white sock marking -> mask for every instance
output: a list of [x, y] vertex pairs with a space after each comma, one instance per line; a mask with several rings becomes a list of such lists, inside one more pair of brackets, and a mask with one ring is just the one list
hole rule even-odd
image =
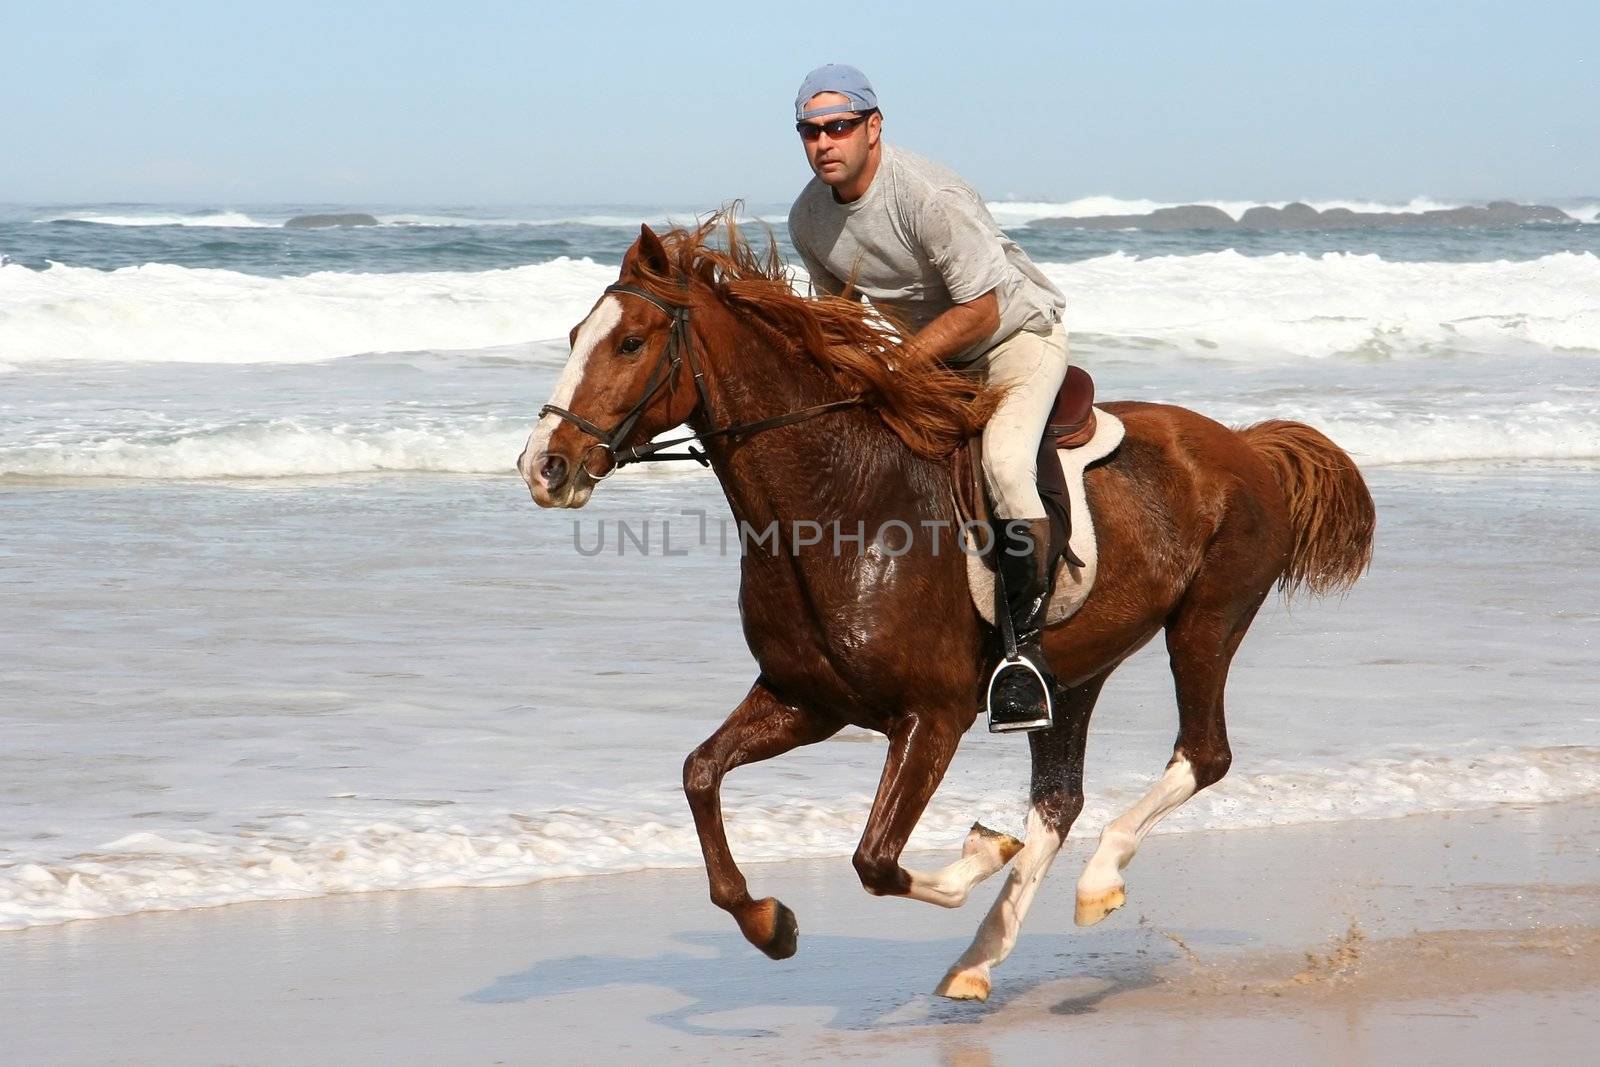
[[1192, 765], [1179, 751], [1156, 785], [1132, 808], [1108, 824], [1102, 834], [1096, 851], [1088, 863], [1078, 883], [1077, 891], [1080, 898], [1092, 897], [1124, 886], [1120, 871], [1128, 865], [1145, 836], [1159, 821], [1193, 796], [1197, 787]]
[[1045, 822], [1036, 807], [1029, 812], [1024, 848], [1014, 859], [1004, 887], [980, 926], [972, 943], [952, 968], [953, 971], [981, 968], [985, 971], [1003, 961], [1014, 947], [1023, 921], [1037, 892], [1061, 847], [1063, 839]]
[[949, 908], [959, 907], [965, 903], [972, 888], [998, 871], [1007, 862], [1000, 850], [999, 838], [986, 838], [978, 849], [937, 871], [929, 873], [907, 870], [912, 884], [906, 895], [911, 898]]

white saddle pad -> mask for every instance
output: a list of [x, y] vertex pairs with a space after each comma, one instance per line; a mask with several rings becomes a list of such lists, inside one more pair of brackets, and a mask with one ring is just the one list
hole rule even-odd
[[[1109, 455], [1123, 440], [1125, 429], [1120, 419], [1096, 406], [1096, 431], [1090, 441], [1079, 447], [1058, 451], [1068, 489], [1071, 527], [1070, 544], [1073, 551], [1086, 565], [1081, 569], [1069, 566], [1064, 560], [1058, 565], [1053, 592], [1046, 616], [1046, 626], [1065, 620], [1080, 608], [1092, 589], [1097, 572], [1097, 541], [1084, 487], [1085, 470], [1091, 464]], [[975, 606], [982, 618], [991, 625], [995, 624], [994, 611], [995, 603], [993, 574], [973, 550], [974, 544], [969, 534], [967, 559], [970, 592]]]

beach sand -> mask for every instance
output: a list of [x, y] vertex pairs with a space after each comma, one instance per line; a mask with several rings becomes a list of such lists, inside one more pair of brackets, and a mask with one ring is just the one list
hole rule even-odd
[[957, 913], [862, 893], [847, 858], [747, 866], [753, 892], [777, 894], [799, 914], [800, 953], [776, 964], [743, 943], [731, 921], [707, 902], [702, 871], [676, 870], [552, 881], [526, 887], [369, 894], [80, 922], [0, 934], [0, 1030], [9, 1064], [435, 1064], [884, 1062], [977, 1065], [1095, 1060], [1101, 1062], [1490, 1063], [1512, 1058], [1591, 1063], [1600, 1026], [1600, 799], [1585, 802], [1259, 830], [1155, 835], [1128, 870], [1129, 905], [1092, 930], [1073, 928], [1071, 894], [1093, 839], [1070, 838], [1010, 960], [998, 970], [987, 1004], [945, 1002], [929, 992], [967, 942], [1002, 880], [998, 876]]

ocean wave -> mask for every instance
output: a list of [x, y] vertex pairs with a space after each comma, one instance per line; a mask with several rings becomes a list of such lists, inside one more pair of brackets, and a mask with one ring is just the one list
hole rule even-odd
[[1511, 407], [1495, 412], [1396, 417], [1381, 424], [1338, 418], [1315, 420], [1317, 427], [1344, 446], [1361, 466], [1374, 466], [1499, 461], [1600, 461], [1600, 418], [1544, 413], [1534, 404], [1526, 408]]
[[1046, 264], [1044, 270], [1067, 296], [1067, 325], [1074, 334], [1090, 334], [1112, 345], [1224, 360], [1275, 362], [1333, 357], [1398, 358], [1461, 354], [1520, 354], [1531, 348], [1600, 353], [1600, 258], [1591, 253], [1557, 253], [1534, 260], [1467, 263], [1393, 262], [1374, 255], [1282, 253], [1252, 257], [1230, 250], [1196, 255], [1139, 258], [1120, 253], [1070, 264]]
[[[164, 211], [135, 214], [120, 214], [85, 211], [51, 215], [36, 221], [80, 223], [124, 227], [166, 227], [173, 226], [215, 228], [281, 228], [292, 215], [280, 214], [262, 217], [234, 211], [179, 213]], [[538, 220], [517, 218], [489, 219], [455, 216], [398, 213], [389, 215], [373, 214], [380, 226], [451, 227], [483, 225], [515, 225], [538, 224]], [[620, 220], [614, 225], [626, 224]]]
[[[1119, 253], [1073, 263], [1041, 265], [1068, 297], [1068, 327], [1102, 345], [1221, 359], [1275, 361], [1348, 356], [1364, 358], [1523, 351], [1528, 346], [1583, 352], [1600, 352], [1600, 258], [1591, 253], [1558, 253], [1527, 261], [1478, 263], [1392, 262], [1373, 255], [1280, 253], [1258, 257], [1226, 252], [1141, 258]], [[12, 364], [42, 360], [194, 362], [308, 362], [361, 353], [485, 348], [563, 336], [616, 276], [614, 267], [563, 258], [528, 266], [482, 272], [385, 274], [322, 273], [277, 278], [158, 264], [108, 271], [58, 265], [37, 272], [15, 264], [0, 267], [0, 360]]]
[[[0, 866], [0, 930], [135, 913], [384, 890], [526, 884], [546, 879], [699, 865], [697, 836], [680, 805], [631, 810], [571, 808], [546, 813], [490, 812], [477, 817], [441, 817], [435, 809], [397, 811], [389, 818], [360, 820], [328, 810], [253, 821], [250, 831], [232, 835], [178, 829], [135, 832], [71, 857], [23, 859]], [[1272, 766], [1254, 775], [1235, 773], [1176, 813], [1157, 832], [1245, 829], [1483, 809], [1500, 804], [1552, 802], [1593, 795], [1600, 787], [1600, 748], [1562, 747], [1431, 758], [1375, 759], [1337, 767]], [[870, 798], [861, 793], [832, 801], [728, 802], [730, 846], [745, 862], [847, 855], [854, 849]], [[946, 848], [959, 841], [973, 820], [1021, 834], [1025, 792], [1020, 785], [987, 795], [941, 791], [919, 824], [911, 848]], [[1092, 793], [1072, 835], [1087, 837], [1139, 797], [1146, 783]]]
[[70, 442], [57, 441], [0, 448], [0, 475], [57, 478], [122, 478], [187, 479], [269, 478], [391, 472], [510, 473], [528, 435], [529, 425], [453, 429], [405, 427], [361, 431], [348, 426], [313, 427], [285, 418], [271, 422], [156, 437], [114, 436], [94, 441]]
[[[392, 473], [512, 474], [534, 420], [521, 421], [486, 419], [460, 426], [357, 427], [349, 425], [313, 426], [294, 419], [277, 419], [270, 422], [135, 435], [109, 435], [90, 440], [41, 442], [0, 446], [0, 477], [67, 479], [249, 479]], [[702, 468], [691, 464], [650, 464], [624, 469], [620, 477], [668, 477], [699, 472]]]
[[[296, 419], [132, 433], [105, 433], [68, 440], [57, 430], [49, 440], [0, 445], [0, 477], [63, 479], [257, 479], [393, 473], [510, 474], [533, 421], [485, 417], [450, 425], [417, 424], [393, 426], [315, 425]], [[1334, 401], [1324, 408], [1290, 403], [1269, 408], [1234, 404], [1207, 412], [1237, 426], [1269, 418], [1295, 418], [1310, 423], [1332, 437], [1364, 467], [1449, 463], [1600, 460], [1600, 411], [1595, 404], [1458, 405], [1448, 412], [1347, 412]], [[702, 468], [688, 464], [644, 464], [621, 471], [623, 478], [698, 475]]]
[[[363, 211], [376, 219], [379, 227], [408, 227], [421, 228], [582, 226], [635, 229], [644, 222], [654, 226], [691, 225], [708, 211], [688, 209], [678, 210], [641, 209], [635, 214], [620, 211], [531, 214], [526, 213], [454, 215], [419, 212]], [[234, 211], [115, 213], [92, 211], [52, 213], [37, 222], [62, 222], [129, 227], [281, 228], [292, 214], [255, 215]], [[786, 214], [744, 215], [745, 221], [761, 221], [780, 226], [786, 222]]]
[[[691, 227], [710, 213], [705, 209], [688, 209], [669, 211], [641, 209], [637, 214], [627, 214], [618, 212], [565, 214], [542, 216], [508, 215], [503, 217], [485, 216], [468, 217], [421, 214], [376, 215], [382, 224], [424, 227], [495, 226], [541, 227], [581, 226], [637, 230], [642, 223], [658, 229], [678, 226]], [[782, 228], [787, 222], [787, 213], [768, 213], [739, 215], [742, 223], [762, 223]]]
[[240, 212], [220, 211], [216, 212], [188, 213], [157, 212], [146, 214], [111, 214], [99, 212], [75, 212], [56, 215], [40, 221], [51, 222], [72, 222], [124, 227], [170, 226], [225, 228], [259, 228], [282, 227], [282, 220], [272, 221], [261, 220]]
[[158, 264], [108, 271], [57, 265], [35, 272], [16, 264], [0, 266], [0, 358], [11, 363], [42, 360], [247, 363], [262, 362], [312, 362], [361, 353], [487, 348], [565, 335], [616, 275], [616, 268], [563, 258], [524, 267], [471, 273], [347, 274], [330, 272], [271, 278], [218, 269], [197, 269]]

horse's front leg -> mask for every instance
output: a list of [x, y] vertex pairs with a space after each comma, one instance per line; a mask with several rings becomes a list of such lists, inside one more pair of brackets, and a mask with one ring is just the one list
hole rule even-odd
[[876, 895], [903, 895], [953, 909], [963, 904], [974, 886], [999, 870], [1024, 846], [1014, 838], [974, 825], [968, 836], [961, 859], [934, 873], [909, 871], [898, 863], [906, 842], [946, 772], [964, 729], [955, 713], [926, 712], [905, 714], [889, 731], [890, 746], [874, 805], [853, 860], [864, 888]]
[[746, 939], [774, 960], [791, 957], [797, 949], [798, 928], [793, 912], [774, 898], [751, 900], [746, 881], [733, 858], [726, 839], [720, 801], [720, 787], [723, 776], [735, 767], [768, 759], [801, 746], [824, 740], [838, 731], [840, 723], [781, 703], [759, 680], [722, 726], [688, 756], [684, 768], [684, 787], [697, 830], [708, 875], [712, 902], [733, 915]]

